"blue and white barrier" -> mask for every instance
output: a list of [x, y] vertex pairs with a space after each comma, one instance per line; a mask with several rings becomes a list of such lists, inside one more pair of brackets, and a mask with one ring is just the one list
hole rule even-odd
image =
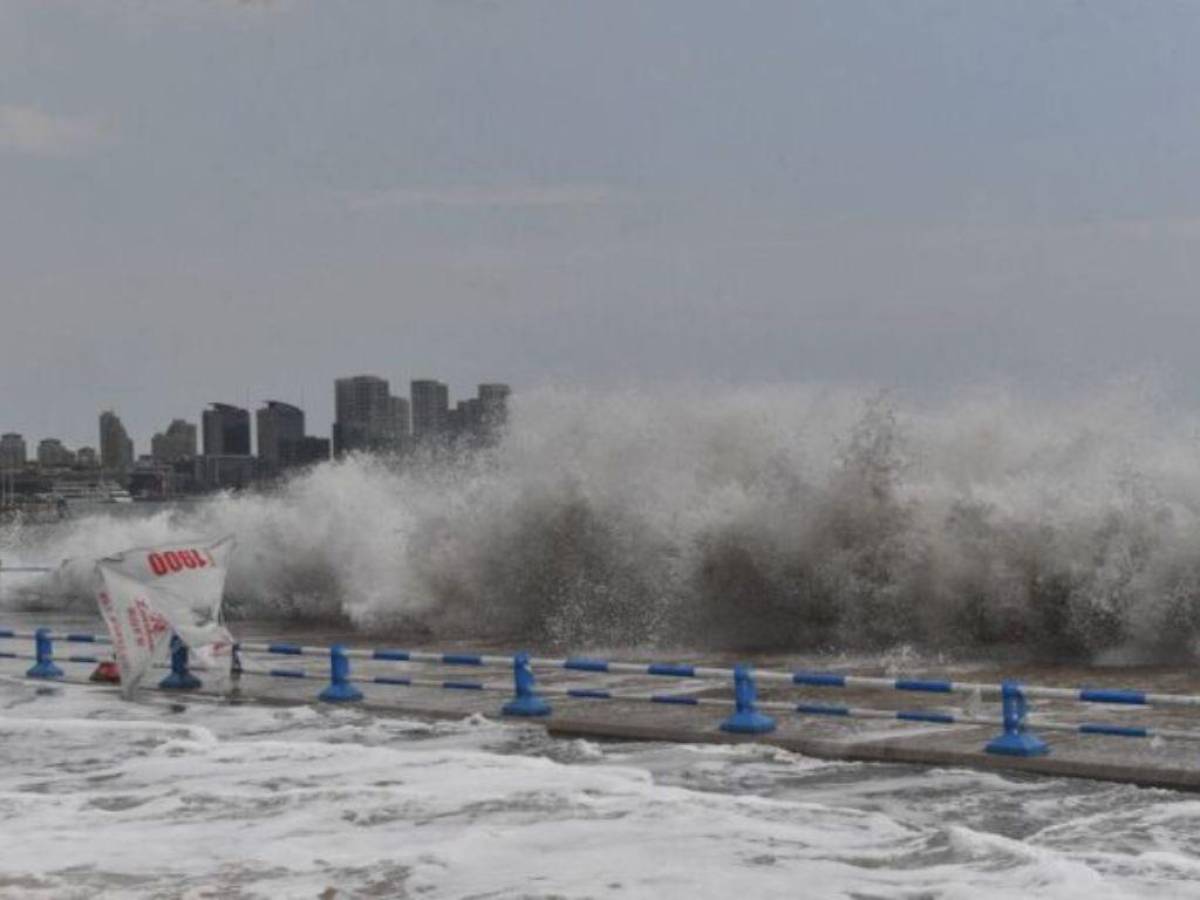
[[[318, 696], [324, 702], [355, 702], [364, 699], [362, 685], [510, 694], [501, 711], [504, 715], [538, 717], [554, 714], [546, 696], [572, 700], [633, 702], [730, 709], [730, 699], [686, 693], [615, 690], [610, 687], [537, 686], [535, 671], [553, 670], [590, 675], [623, 675], [671, 678], [681, 681], [720, 680], [732, 685], [733, 710], [720, 724], [721, 730], [736, 734], [766, 734], [776, 729], [776, 719], [766, 713], [892, 720], [937, 725], [996, 725], [996, 719], [937, 710], [886, 710], [843, 705], [758, 700], [757, 683], [785, 686], [947, 695], [968, 694], [1001, 702], [1001, 732], [984, 747], [988, 753], [1028, 757], [1048, 752], [1048, 745], [1033, 730], [1135, 738], [1172, 738], [1200, 740], [1200, 733], [1135, 725], [1100, 723], [1068, 724], [1033, 718], [1028, 703], [1035, 699], [1097, 704], [1158, 707], [1200, 707], [1200, 696], [1155, 693], [1124, 689], [1026, 686], [1008, 680], [1000, 685], [932, 679], [892, 678], [849, 675], [834, 672], [754, 670], [744, 663], [730, 668], [671, 662], [626, 662], [584, 657], [541, 658], [522, 653], [509, 655], [375, 648], [323, 647], [284, 642], [242, 642], [234, 647], [230, 671], [235, 685], [242, 676], [327, 681]], [[56, 679], [64, 677], [56, 662], [100, 663], [100, 657], [80, 655], [55, 657], [53, 641], [102, 645], [111, 643], [106, 635], [70, 632], [60, 635], [42, 627], [32, 632], [0, 629], [0, 641], [34, 640], [35, 652], [31, 657], [0, 649], [0, 659], [32, 659], [35, 664], [26, 673], [29, 678]], [[511, 679], [501, 682], [467, 678], [420, 678], [407, 673], [354, 675], [351, 661], [487, 670], [503, 667], [511, 672]], [[201, 683], [188, 669], [188, 648], [173, 638], [170, 674], [158, 685], [164, 689], [196, 689]], [[244, 656], [328, 659], [327, 668], [322, 673], [299, 666], [247, 666]]]
[[[1166, 729], [1098, 723], [1069, 724], [1029, 719], [1027, 701], [1032, 697], [1083, 702], [1178, 706], [1200, 706], [1200, 697], [1105, 689], [1028, 688], [1011, 682], [1000, 685], [953, 681], [842, 675], [838, 673], [761, 671], [750, 675], [748, 667], [707, 667], [670, 663], [630, 663], [587, 658], [527, 658], [496, 655], [362, 648], [345, 652], [348, 658], [371, 661], [394, 661], [442, 666], [492, 667], [512, 664], [515, 673], [547, 668], [591, 673], [666, 676], [682, 679], [734, 677], [736, 710], [722, 725], [722, 730], [738, 733], [768, 733], [775, 723], [758, 710], [795, 714], [893, 720], [941, 725], [995, 726], [996, 719], [930, 710], [887, 710], [809, 703], [757, 702], [754, 679], [804, 686], [942, 694], [971, 694], [998, 699], [1005, 703], [1001, 734], [987, 745], [988, 752], [1024, 756], [1037, 755], [1048, 751], [1045, 742], [1030, 733], [1029, 729], [1122, 737], [1200, 739], [1200, 733]], [[623, 692], [600, 688], [541, 687], [539, 694], [579, 700], [603, 700], [695, 706], [728, 706], [728, 700], [666, 693]], [[508, 686], [477, 681], [424, 679], [407, 676], [349, 677], [355, 683], [455, 690], [508, 692]], [[285, 644], [241, 644], [243, 650], [276, 655], [311, 656], [323, 653], [324, 648]], [[295, 669], [250, 669], [249, 674], [289, 678], [321, 676]], [[523, 675], [515, 686], [515, 701], [533, 688]], [[739, 723], [754, 723], [742, 732]]]

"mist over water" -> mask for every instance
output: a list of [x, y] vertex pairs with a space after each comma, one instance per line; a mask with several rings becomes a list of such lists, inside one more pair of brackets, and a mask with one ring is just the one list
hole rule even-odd
[[[421, 629], [434, 635], [527, 641], [566, 647], [652, 645], [737, 649], [879, 649], [901, 644], [952, 651], [1019, 644], [1037, 655], [1101, 660], [1173, 660], [1192, 656], [1200, 630], [1200, 424], [1144, 386], [1133, 383], [1063, 400], [1034, 402], [1003, 389], [977, 390], [932, 406], [860, 390], [800, 386], [626, 391], [538, 390], [515, 398], [510, 432], [498, 448], [452, 465], [411, 464], [401, 469], [367, 457], [316, 468], [271, 494], [227, 497], [146, 517], [98, 517], [0, 532], [0, 556], [30, 563], [99, 555], [190, 535], [237, 534], [238, 549], [227, 587], [233, 613], [260, 618], [347, 621], [362, 629]], [[79, 589], [69, 574], [5, 596], [4, 604], [67, 603]]]

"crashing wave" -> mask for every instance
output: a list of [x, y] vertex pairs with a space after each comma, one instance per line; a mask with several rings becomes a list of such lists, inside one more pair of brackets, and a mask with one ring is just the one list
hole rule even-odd
[[[1018, 644], [1053, 656], [1190, 655], [1200, 630], [1200, 473], [1195, 420], [1158, 404], [1144, 389], [1126, 386], [1060, 403], [1032, 404], [1001, 390], [980, 391], [934, 407], [849, 389], [782, 386], [750, 389], [667, 389], [607, 392], [545, 388], [517, 398], [509, 433], [499, 447], [452, 463], [355, 458], [307, 471], [271, 494], [228, 496], [143, 517], [94, 518], [0, 534], [0, 557], [30, 561], [95, 555], [195, 535], [236, 532], [240, 546], [228, 582], [229, 603], [240, 616], [353, 624], [563, 646], [671, 645], [739, 649], [879, 648], [904, 643], [946, 650]], [[60, 604], [79, 590], [68, 571], [35, 592]]]

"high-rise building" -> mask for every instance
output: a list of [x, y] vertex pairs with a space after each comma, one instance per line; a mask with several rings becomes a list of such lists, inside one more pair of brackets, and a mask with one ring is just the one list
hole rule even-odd
[[197, 453], [197, 426], [182, 419], [173, 419], [164, 432], [154, 434], [151, 444], [151, 457], [155, 462], [163, 464], [172, 464], [193, 459]]
[[480, 402], [476, 397], [464, 400], [458, 401], [456, 408], [449, 411], [447, 429], [450, 436], [461, 446], [471, 446], [476, 443], [481, 431], [481, 416], [482, 408]]
[[256, 412], [258, 443], [259, 473], [266, 476], [277, 474], [284, 466], [284, 445], [302, 441], [305, 436], [305, 413], [297, 407], [280, 401], [266, 401], [266, 405]]
[[37, 458], [39, 466], [47, 468], [63, 468], [72, 466], [75, 462], [75, 454], [65, 447], [59, 439], [53, 438], [45, 438], [38, 443]]
[[449, 398], [447, 385], [435, 380], [424, 379], [411, 381], [412, 433], [414, 442], [420, 444], [443, 438], [447, 432], [449, 421]]
[[82, 446], [76, 453], [76, 465], [83, 468], [96, 468], [99, 463], [98, 457], [95, 449], [89, 446]]
[[370, 375], [359, 375], [337, 379], [335, 383], [335, 420], [340, 423], [366, 424], [375, 421], [380, 421], [388, 414], [389, 382], [381, 377]]
[[336, 457], [354, 451], [397, 451], [402, 449], [407, 441], [409, 413], [407, 400], [391, 395], [388, 381], [377, 376], [361, 375], [337, 379], [335, 383], [335, 422], [333, 428], [333, 447]]
[[134, 446], [119, 417], [112, 411], [104, 411], [99, 417], [99, 436], [101, 464], [104, 469], [116, 472], [126, 472], [132, 467], [134, 456]]
[[482, 440], [488, 444], [497, 441], [508, 422], [508, 401], [512, 391], [508, 384], [487, 383], [478, 385], [479, 416], [477, 430]]
[[23, 468], [27, 461], [27, 448], [26, 443], [22, 435], [18, 433], [7, 433], [0, 436], [0, 468], [9, 469]]
[[251, 456], [250, 417], [248, 410], [227, 404], [213, 402], [210, 409], [204, 411], [202, 417], [204, 456]]

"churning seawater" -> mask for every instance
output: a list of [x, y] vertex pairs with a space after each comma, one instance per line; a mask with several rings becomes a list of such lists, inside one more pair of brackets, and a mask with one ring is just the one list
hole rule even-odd
[[114, 691], [80, 686], [40, 687], [0, 677], [0, 896], [8, 898], [249, 897], [635, 897], [1054, 898], [1195, 897], [1200, 883], [1200, 800], [1182, 794], [1097, 783], [891, 766], [818, 762], [771, 748], [592, 743], [550, 739], [539, 729], [471, 719], [437, 725], [342, 708], [235, 706], [192, 697], [180, 704], [149, 691], [139, 703], [123, 703]]

